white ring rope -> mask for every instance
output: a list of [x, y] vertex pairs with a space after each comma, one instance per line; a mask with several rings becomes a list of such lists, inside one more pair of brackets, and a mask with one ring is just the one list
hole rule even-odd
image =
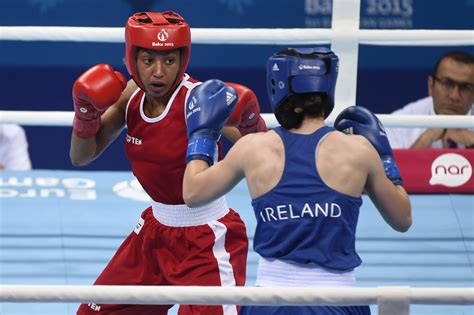
[[[353, 40], [358, 40], [360, 44], [375, 45], [420, 46], [463, 46], [474, 45], [474, 31], [470, 30], [388, 30], [356, 29], [349, 32], [329, 29], [305, 28], [280, 29], [254, 28], [241, 29], [231, 28], [192, 28], [192, 38], [194, 44], [228, 44], [285, 45], [326, 44], [334, 40], [348, 39]], [[29, 41], [63, 41], [119, 43], [124, 43], [124, 28], [120, 27], [69, 27], [47, 26], [0, 26], [0, 40]]]
[[[362, 44], [381, 45], [418, 45], [422, 46], [431, 45], [474, 45], [474, 32], [470, 30], [355, 30], [350, 31], [346, 28], [338, 29], [227, 29], [206, 29], [196, 28], [192, 30], [194, 43], [209, 44], [317, 44], [335, 42], [340, 43], [357, 41]], [[25, 26], [0, 26], [0, 40], [97, 42], [120, 43], [124, 42], [123, 28], [119, 27], [47, 27]], [[467, 128], [474, 128], [473, 117], [457, 116], [408, 116], [378, 115], [386, 127]], [[0, 111], [0, 123], [17, 123], [25, 125], [46, 126], [70, 126], [72, 121], [72, 113], [64, 112], [30, 112]], [[338, 112], [346, 106], [355, 103], [355, 90], [344, 95], [340, 93], [336, 96], [338, 107], [334, 112]], [[279, 125], [272, 114], [263, 114], [268, 126], [272, 128]], [[327, 122], [331, 125], [334, 118], [332, 114]], [[342, 70], [340, 75], [345, 74]], [[354, 73], [353, 68], [350, 74]]]
[[[402, 115], [376, 114], [385, 127], [398, 127], [413, 128], [417, 127], [430, 128], [474, 128], [474, 116], [450, 115], [438, 115], [434, 116], [426, 115], [416, 115], [408, 116]], [[74, 112], [52, 111], [0, 111], [0, 123], [15, 123], [27, 126], [72, 126]], [[280, 125], [273, 114], [264, 113], [262, 116], [269, 128], [274, 128]], [[333, 126], [334, 121], [331, 117], [326, 120], [327, 125]]]
[[250, 305], [346, 305], [377, 304], [382, 297], [386, 299], [397, 299], [402, 295], [407, 295], [410, 304], [454, 305], [474, 305], [474, 288], [427, 288], [393, 287], [362, 288], [346, 287], [333, 288], [273, 287], [228, 287], [176, 286], [90, 286], [68, 285], [0, 285], [0, 302], [78, 302], [85, 303], [93, 301], [97, 303], [130, 304], [191, 304], [214, 305], [227, 304]]

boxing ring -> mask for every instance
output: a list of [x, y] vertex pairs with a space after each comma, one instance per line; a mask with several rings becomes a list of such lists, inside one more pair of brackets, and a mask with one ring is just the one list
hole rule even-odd
[[[474, 272], [472, 267], [474, 243], [473, 195], [412, 195], [414, 225], [409, 233], [403, 234], [391, 230], [384, 222], [368, 198], [364, 195], [357, 233], [357, 249], [365, 262], [356, 270], [359, 288], [330, 290], [324, 289], [271, 289], [253, 288], [256, 274], [257, 254], [249, 249], [247, 287], [234, 289], [226, 288], [199, 290], [187, 287], [145, 288], [136, 287], [94, 288], [90, 286], [123, 240], [135, 226], [142, 209], [147, 206], [146, 197], [136, 185], [133, 176], [128, 172], [100, 172], [35, 170], [30, 172], [5, 172], [1, 173], [0, 268], [0, 314], [74, 314], [78, 302], [133, 301], [139, 303], [162, 301], [170, 302], [196, 301], [207, 303], [222, 301], [232, 301], [242, 303], [293, 303], [300, 304], [320, 302], [342, 304], [354, 301], [373, 304], [373, 313], [376, 314], [375, 304], [388, 302], [395, 297], [398, 309], [410, 302], [411, 314], [471, 314], [474, 309], [470, 304], [474, 303]], [[227, 197], [229, 205], [238, 210], [247, 225], [247, 232], [251, 241], [256, 223], [245, 183], [241, 182]], [[421, 303], [440, 305], [417, 305]], [[454, 303], [460, 305], [442, 305]]]
[[[129, 172], [35, 171], [28, 172], [1, 172], [0, 245], [0, 314], [74, 314], [78, 302], [150, 303], [249, 304], [253, 305], [284, 304], [306, 305], [311, 304], [346, 305], [359, 303], [372, 305], [373, 314], [389, 315], [420, 314], [474, 314], [474, 197], [470, 195], [411, 195], [414, 225], [408, 234], [400, 234], [387, 227], [366, 195], [359, 220], [357, 248], [365, 263], [357, 270], [358, 288], [336, 290], [307, 288], [283, 289], [250, 287], [254, 284], [257, 257], [253, 250], [249, 252], [247, 288], [146, 287], [90, 287], [123, 239], [132, 231], [141, 212], [147, 205]], [[192, 29], [193, 43], [210, 44], [268, 44], [287, 45], [330, 44], [341, 58], [340, 81], [345, 87], [336, 89], [336, 108], [328, 121], [330, 125], [339, 111], [355, 102], [357, 71], [358, 45], [445, 45], [474, 45], [473, 31], [417, 30], [359, 30], [360, 2], [334, 1], [332, 29]], [[43, 27], [9, 27], [1, 26], [0, 40], [45, 41], [123, 42], [123, 28]], [[377, 115], [387, 127], [474, 127], [473, 117], [410, 117]], [[37, 126], [71, 126], [73, 112], [30, 112], [0, 111], [0, 121]], [[251, 241], [255, 224], [246, 185], [241, 182], [228, 196], [229, 205], [238, 210], [246, 223]], [[265, 113], [264, 117], [270, 127], [277, 126], [273, 115]]]

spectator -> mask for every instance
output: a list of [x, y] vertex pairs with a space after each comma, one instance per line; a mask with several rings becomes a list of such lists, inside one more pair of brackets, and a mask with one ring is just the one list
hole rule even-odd
[[20, 126], [15, 124], [0, 124], [0, 170], [31, 170], [32, 166], [28, 150], [28, 143], [24, 129]]
[[[474, 115], [474, 56], [466, 52], [460, 51], [450, 51], [442, 56], [438, 61], [435, 66], [432, 73], [428, 78], [428, 86], [429, 96], [408, 104], [404, 107], [392, 113], [396, 115]], [[446, 129], [438, 128], [387, 128], [387, 134], [392, 148], [470, 148], [474, 147], [474, 130], [462, 128], [450, 128]]]

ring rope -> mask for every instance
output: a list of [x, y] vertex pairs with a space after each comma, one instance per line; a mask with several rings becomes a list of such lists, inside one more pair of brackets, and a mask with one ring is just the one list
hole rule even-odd
[[[424, 128], [470, 128], [474, 129], [474, 117], [463, 115], [438, 115], [434, 116], [428, 115], [411, 115], [413, 116], [404, 115], [376, 114], [385, 127]], [[72, 126], [74, 112], [70, 111], [4, 111], [0, 110], [0, 123], [16, 123], [21, 125], [34, 126]], [[269, 128], [274, 128], [280, 125], [273, 114], [263, 113], [262, 116]], [[332, 126], [334, 121], [331, 116], [326, 120], [326, 124]]]
[[[349, 32], [330, 29], [306, 28], [277, 29], [255, 28], [238, 29], [234, 28], [191, 28], [192, 38], [194, 44], [231, 44], [280, 45], [297, 44], [301, 45], [320, 44], [327, 44], [334, 40], [358, 40], [360, 44], [375, 45], [420, 46], [465, 46], [474, 45], [474, 32], [470, 30], [376, 30], [369, 29], [353, 30]], [[0, 26], [0, 40], [27, 41], [58, 41], [91, 42], [124, 43], [124, 28], [120, 27], [69, 27], [47, 26]]]
[[[332, 29], [303, 29], [299, 28], [289, 29], [206, 29], [197, 28], [193, 29], [193, 43], [210, 44], [299, 44], [332, 43], [337, 45], [341, 50], [348, 49], [351, 54], [343, 56], [347, 66], [358, 59], [351, 55], [358, 51], [357, 46], [348, 45], [356, 43], [378, 45], [474, 45], [474, 38], [472, 30], [360, 30], [356, 28], [336, 27]], [[124, 43], [123, 27], [59, 27], [13, 26], [0, 26], [0, 40], [19, 40], [97, 42]], [[388, 127], [416, 127], [463, 128], [474, 128], [474, 123], [470, 117], [406, 117], [393, 117], [382, 118], [382, 122]], [[18, 123], [27, 125], [62, 126], [70, 126], [72, 119], [65, 114], [56, 113], [45, 118], [44, 122], [32, 119], [29, 112], [15, 116], [14, 112], [4, 113], [0, 112], [0, 122]], [[328, 124], [332, 125], [333, 117], [344, 108], [355, 103], [355, 80], [347, 80], [347, 82], [353, 81], [353, 85], [347, 84], [345, 90], [336, 93], [337, 106], [333, 114], [328, 120]], [[340, 77], [356, 76], [357, 70], [357, 64], [340, 73]], [[279, 125], [272, 114], [263, 114], [270, 129]], [[339, 10], [345, 11], [344, 7]]]
[[474, 305], [474, 288], [427, 288], [393, 287], [362, 288], [358, 287], [319, 288], [297, 287], [273, 287], [269, 288], [259, 287], [175, 286], [111, 286], [107, 285], [99, 286], [67, 285], [0, 285], [0, 302], [85, 302], [131, 304], [193, 304], [214, 305], [227, 304], [250, 305], [347, 305], [378, 304], [381, 299], [398, 299], [402, 296], [407, 296], [409, 304], [456, 305]]

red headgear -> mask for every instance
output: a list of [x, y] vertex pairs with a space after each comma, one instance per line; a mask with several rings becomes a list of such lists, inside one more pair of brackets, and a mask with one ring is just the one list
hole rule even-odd
[[143, 12], [132, 15], [128, 20], [125, 29], [125, 39], [126, 45], [125, 60], [127, 69], [134, 80], [141, 89], [146, 90], [140, 79], [136, 66], [136, 58], [137, 48], [143, 48], [152, 50], [163, 51], [182, 48], [180, 68], [173, 87], [177, 86], [181, 80], [187, 67], [190, 56], [190, 48], [191, 42], [190, 27], [178, 13], [171, 11], [164, 12]]

